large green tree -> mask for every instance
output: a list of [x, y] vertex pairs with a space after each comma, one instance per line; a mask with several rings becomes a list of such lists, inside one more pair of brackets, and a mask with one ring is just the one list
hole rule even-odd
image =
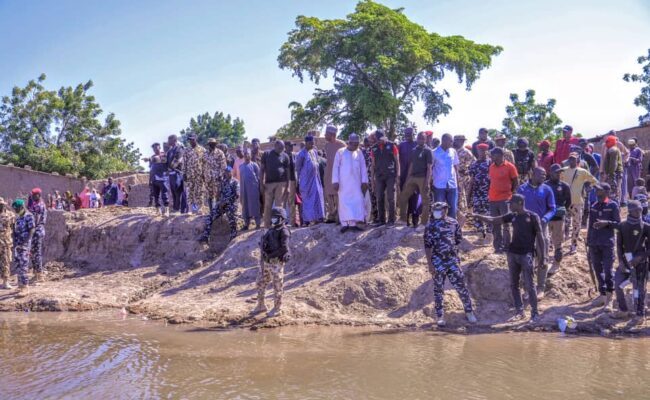
[[503, 125], [502, 132], [506, 137], [509, 145], [514, 145], [517, 138], [521, 137], [529, 139], [530, 146], [537, 149], [537, 145], [541, 140], [548, 139], [553, 141], [559, 137], [561, 133], [561, 126], [562, 121], [553, 110], [556, 104], [556, 99], [549, 99], [544, 103], [537, 103], [535, 97], [535, 91], [531, 89], [526, 91], [524, 100], [520, 100], [519, 95], [515, 93], [510, 94], [511, 105], [506, 106], [506, 117], [502, 123]]
[[[322, 125], [326, 122], [344, 125], [343, 135], [354, 131], [361, 132], [372, 126], [385, 128], [392, 139], [399, 129], [407, 124], [416, 102], [421, 100], [425, 105], [424, 116], [427, 121], [434, 122], [451, 111], [451, 107], [445, 100], [450, 96], [447, 91], [436, 86], [448, 73], [454, 73], [468, 91], [479, 77], [481, 71], [489, 67], [493, 58], [502, 51], [502, 47], [485, 44], [478, 44], [461, 36], [444, 36], [429, 32], [423, 27], [409, 20], [401, 9], [391, 9], [370, 0], [358, 2], [355, 11], [343, 19], [324, 20], [315, 17], [297, 16], [296, 28], [289, 32], [288, 39], [281, 47], [278, 61], [281, 68], [288, 69], [303, 82], [305, 77], [317, 84], [324, 78], [331, 75], [334, 81], [332, 90], [318, 90], [299, 115], [306, 118], [310, 126]], [[293, 128], [302, 127], [302, 122]]]
[[29, 165], [37, 170], [47, 172], [70, 173], [94, 179], [101, 178], [113, 172], [139, 169], [140, 151], [121, 137], [120, 123], [112, 113], [107, 114], [101, 121], [102, 109], [91, 94], [87, 94], [93, 85], [92, 80], [74, 87], [62, 87], [57, 91], [46, 90], [44, 83], [47, 77], [43, 74], [35, 80], [30, 80], [25, 87], [14, 87], [11, 94], [3, 97], [0, 106], [0, 153], [4, 162], [10, 162], [18, 166]]
[[647, 112], [647, 114], [639, 116], [639, 120], [642, 124], [645, 120], [650, 125], [650, 49], [648, 49], [648, 54], [645, 56], [640, 56], [636, 61], [641, 65], [642, 72], [639, 74], [634, 74], [626, 73], [622, 78], [627, 82], [632, 82], [639, 83], [642, 85], [640, 94], [634, 99], [634, 103], [636, 106], [644, 108]]
[[189, 134], [196, 134], [199, 143], [205, 145], [209, 138], [215, 138], [220, 142], [232, 147], [242, 144], [246, 138], [245, 133], [244, 122], [239, 118], [232, 119], [230, 115], [225, 115], [221, 112], [215, 112], [214, 117], [208, 113], [200, 114], [195, 118], [191, 118], [189, 126], [181, 131], [182, 140], [186, 141]]

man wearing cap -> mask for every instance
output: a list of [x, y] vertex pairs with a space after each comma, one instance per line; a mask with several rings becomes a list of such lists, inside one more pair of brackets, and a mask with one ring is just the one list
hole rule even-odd
[[438, 327], [446, 325], [443, 306], [444, 294], [444, 283], [447, 278], [457, 292], [462, 302], [468, 320], [474, 324], [477, 320], [473, 313], [471, 297], [465, 283], [463, 273], [459, 266], [458, 246], [462, 240], [462, 232], [459, 223], [454, 219], [447, 216], [448, 204], [444, 202], [435, 202], [432, 207], [432, 220], [427, 224], [424, 236], [424, 244], [430, 272], [433, 278], [435, 307]]
[[506, 147], [507, 138], [503, 133], [498, 133], [495, 137], [495, 148], [500, 148], [503, 152], [503, 159], [508, 162], [514, 165], [515, 163], [514, 156], [513, 152]]
[[2, 285], [0, 288], [5, 289], [12, 289], [11, 285], [9, 284], [10, 270], [12, 259], [12, 236], [15, 219], [14, 215], [8, 211], [6, 202], [5, 202], [4, 198], [0, 197], [0, 276], [2, 280]]
[[45, 226], [47, 218], [47, 208], [41, 197], [42, 193], [41, 188], [34, 188], [31, 193], [31, 197], [28, 206], [28, 211], [33, 215], [35, 227], [35, 231], [31, 243], [31, 263], [35, 274], [34, 279], [35, 283], [44, 281], [43, 251], [43, 247], [45, 235]]
[[613, 200], [618, 202], [622, 200], [621, 184], [623, 173], [623, 160], [621, 152], [617, 145], [617, 136], [611, 135], [606, 137], [605, 142], [606, 151], [602, 159], [601, 168], [601, 181], [608, 183], [611, 188], [610, 196]]
[[19, 296], [25, 296], [28, 292], [28, 272], [30, 260], [30, 251], [34, 234], [35, 234], [36, 226], [33, 215], [26, 210], [24, 200], [19, 199], [12, 202], [12, 207], [16, 215], [16, 219], [13, 228], [13, 238], [14, 254], [19, 290]]
[[472, 155], [476, 158], [478, 158], [478, 146], [481, 144], [488, 144], [488, 151], [495, 147], [495, 143], [489, 139], [488, 134], [488, 130], [485, 128], [480, 128], [478, 134], [478, 140], [472, 144]]
[[370, 133], [366, 138], [364, 138], [362, 150], [366, 164], [368, 177], [369, 183], [370, 181], [368, 193], [369, 192], [371, 207], [371, 211], [368, 217], [369, 221], [373, 223], [377, 223], [378, 221], [377, 198], [373, 186], [374, 179], [372, 169], [373, 169], [372, 160], [372, 148], [376, 142], [375, 138], [374, 133]]
[[366, 221], [365, 194], [368, 188], [368, 180], [366, 164], [362, 152], [358, 149], [360, 140], [357, 134], [353, 133], [349, 136], [347, 148], [338, 150], [333, 160], [332, 177], [333, 185], [338, 194], [338, 218], [342, 225], [341, 232], [344, 233], [350, 229], [359, 231], [362, 230], [357, 223]]
[[[490, 211], [490, 215], [495, 217], [509, 213], [508, 202], [518, 186], [518, 174], [515, 166], [511, 163], [505, 160], [503, 151], [500, 147], [496, 147], [490, 151], [492, 163], [489, 168], [490, 186], [488, 192], [488, 196]], [[493, 244], [496, 253], [501, 253], [507, 248], [510, 242], [510, 231], [507, 225], [496, 222], [493, 226], [493, 233], [494, 237]]]
[[237, 146], [235, 150], [235, 161], [234, 161], [232, 174], [233, 178], [237, 180], [241, 183], [240, 168], [241, 165], [245, 163], [244, 151], [243, 146]]
[[441, 145], [433, 151], [432, 177], [433, 181], [434, 196], [435, 202], [446, 202], [449, 206], [448, 216], [455, 219], [458, 205], [458, 170], [459, 160], [456, 151], [452, 148], [453, 139], [450, 134], [446, 133], [441, 136]]
[[[411, 155], [412, 161], [407, 172], [407, 178], [400, 196], [399, 205], [400, 203], [400, 218], [402, 222], [408, 222], [407, 205], [412, 196], [417, 196], [418, 192], [422, 200], [422, 222], [425, 226], [429, 220], [430, 203], [429, 190], [429, 183], [431, 179], [432, 153], [425, 143], [425, 134], [421, 131], [417, 137], [417, 144]], [[419, 220], [413, 215], [414, 227], [417, 227]]]
[[641, 172], [643, 161], [643, 157], [644, 153], [638, 146], [636, 138], [632, 138], [628, 140], [629, 153], [625, 166], [627, 178], [627, 186], [625, 189], [627, 193], [630, 198], [632, 197], [632, 191], [638, 178], [642, 177], [641, 176]]
[[572, 136], [573, 128], [569, 125], [567, 125], [562, 128], [562, 135], [564, 136], [556, 141], [556, 147], [554, 153], [554, 162], [561, 165], [568, 157], [571, 151], [571, 146], [579, 144], [579, 139]]
[[[151, 145], [153, 153], [150, 157], [143, 158], [143, 161], [148, 162], [150, 171], [154, 163], [153, 158], [157, 156], [159, 161], [163, 155], [161, 151], [161, 147], [160, 143], [156, 142]], [[150, 192], [149, 196], [149, 200], [148, 207], [152, 207], [154, 204], [154, 197], [153, 193], [154, 189], [151, 179], [149, 185]], [[166, 161], [161, 161], [164, 162]]]
[[[400, 184], [400, 193], [404, 192], [412, 159], [413, 152], [417, 145], [414, 139], [414, 129], [411, 127], [406, 127], [403, 132], [403, 136], [404, 140], [398, 146], [399, 151], [400, 173], [399, 186]], [[407, 214], [406, 222], [409, 226], [412, 221], [414, 226], [418, 224], [418, 215], [417, 211], [418, 201], [418, 197], [417, 193], [412, 193], [405, 204], [402, 204], [401, 195], [398, 201], [400, 208], [400, 216], [402, 212], [402, 208], [407, 208], [404, 210]]]
[[225, 170], [223, 180], [221, 186], [221, 190], [220, 199], [212, 209], [211, 213], [206, 218], [204, 233], [199, 240], [205, 242], [209, 241], [213, 222], [218, 219], [223, 215], [227, 217], [230, 229], [230, 235], [229, 240], [235, 239], [237, 232], [237, 221], [236, 217], [237, 205], [237, 201], [239, 198], [239, 182], [232, 177], [232, 168], [228, 166]]
[[594, 177], [598, 177], [599, 173], [599, 166], [597, 161], [594, 156], [590, 153], [589, 148], [589, 144], [588, 140], [584, 138], [580, 138], [578, 146], [580, 150], [576, 150], [578, 153], [582, 161], [587, 164], [587, 168]]
[[204, 168], [203, 164], [205, 153], [205, 148], [198, 144], [196, 134], [192, 133], [188, 137], [189, 148], [185, 150], [183, 167], [184, 179], [187, 186], [187, 196], [191, 211], [195, 214], [198, 213], [203, 203], [203, 197], [205, 196], [203, 179], [204, 175]]
[[561, 175], [561, 179], [569, 185], [571, 194], [571, 206], [568, 211], [569, 218], [566, 221], [566, 226], [565, 230], [571, 232], [571, 241], [570, 254], [574, 254], [577, 249], [577, 244], [580, 233], [582, 222], [582, 215], [584, 211], [584, 207], [585, 197], [584, 193], [586, 185], [591, 185], [595, 184], [599, 181], [585, 169], [578, 166], [579, 155], [575, 153], [571, 153], [568, 157], [568, 167], [564, 169]]
[[[458, 172], [458, 209], [463, 212], [466, 212], [468, 207], [468, 199], [467, 201], [469, 182], [470, 182], [469, 169], [470, 165], [475, 161], [475, 158], [470, 150], [466, 149], [464, 146], [466, 139], [464, 135], [455, 135], [453, 138], [453, 147], [456, 152], [459, 162], [457, 170]], [[460, 217], [459, 220], [462, 224], [462, 220]]]
[[[469, 169], [470, 181], [468, 189], [468, 194], [472, 201], [473, 214], [488, 215], [490, 210], [489, 203], [488, 194], [490, 186], [490, 179], [489, 172], [490, 162], [487, 156], [490, 146], [486, 143], [482, 143], [477, 146], [478, 152], [478, 156], [477, 160], [473, 162]], [[476, 228], [482, 236], [482, 245], [488, 245], [492, 244], [493, 238], [491, 238], [492, 227], [480, 220], [476, 219], [474, 223]]]
[[[395, 186], [400, 175], [399, 153], [397, 147], [393, 142], [389, 141], [382, 130], [378, 129], [374, 134], [377, 141], [371, 151], [371, 155], [373, 167], [374, 187], [378, 205], [378, 225], [383, 225], [387, 223], [392, 226], [395, 222], [396, 215], [395, 204]], [[386, 220], [386, 207], [388, 210], [388, 220]]]
[[555, 200], [553, 191], [549, 186], [544, 183], [546, 179], [546, 173], [542, 167], [534, 167], [530, 180], [519, 187], [517, 192], [524, 196], [526, 210], [534, 212], [540, 218], [541, 226], [541, 232], [544, 243], [544, 247], [538, 250], [536, 255], [537, 265], [537, 291], [539, 299], [544, 297], [545, 285], [548, 268], [544, 261], [548, 259], [548, 249], [550, 242], [548, 226], [550, 220], [554, 217], [556, 210]]
[[520, 194], [514, 194], [510, 201], [511, 213], [494, 217], [472, 214], [472, 216], [491, 223], [512, 224], [513, 228], [513, 239], [508, 246], [507, 259], [510, 276], [510, 286], [516, 312], [514, 320], [519, 320], [525, 318], [523, 303], [519, 287], [521, 277], [523, 276], [523, 285], [528, 295], [531, 308], [531, 322], [537, 322], [539, 318], [537, 292], [533, 280], [534, 272], [533, 259], [536, 252], [543, 252], [544, 242], [540, 220], [537, 214], [525, 209], [525, 198]]
[[302, 202], [302, 220], [304, 224], [311, 224], [323, 221], [325, 214], [325, 209], [322, 182], [320, 178], [318, 154], [314, 147], [314, 137], [310, 135], [305, 138], [305, 146], [298, 154], [296, 158], [296, 170]]
[[219, 197], [221, 192], [221, 186], [225, 169], [227, 166], [225, 155], [217, 146], [217, 140], [214, 138], [209, 138], [207, 142], [208, 149], [203, 156], [203, 172], [209, 210], [212, 212], [215, 202], [219, 201]]
[[170, 191], [172, 199], [172, 209], [174, 213], [178, 213], [182, 211], [182, 204], [181, 204], [185, 191], [185, 187], [183, 177], [183, 168], [185, 148], [182, 144], [178, 143], [178, 138], [175, 134], [168, 137], [168, 143], [169, 149], [166, 155], [167, 167], [170, 185]]
[[[562, 249], [562, 245], [564, 238], [564, 225], [567, 212], [571, 206], [571, 191], [569, 185], [561, 180], [562, 167], [558, 164], [553, 164], [550, 169], [549, 179], [545, 183], [552, 189], [555, 201], [556, 210], [555, 214], [551, 219], [548, 224], [550, 243], [554, 250], [554, 254], [552, 267], [548, 272], [549, 276], [555, 274], [558, 270], [563, 256]], [[548, 256], [550, 258], [550, 250]]]
[[539, 147], [540, 151], [537, 157], [537, 164], [543, 168], [544, 168], [548, 175], [550, 173], [550, 168], [554, 163], [554, 155], [552, 151], [550, 151], [550, 143], [548, 140], [544, 140], [539, 143]]
[[517, 147], [513, 153], [515, 162], [514, 163], [518, 171], [519, 177], [519, 183], [522, 184], [530, 179], [531, 173], [537, 165], [535, 154], [529, 149], [528, 139], [524, 138], [519, 138], [516, 143]]
[[327, 160], [323, 185], [324, 185], [325, 202], [326, 204], [327, 214], [326, 223], [333, 223], [337, 222], [338, 214], [337, 203], [338, 199], [338, 195], [335, 189], [332, 180], [332, 174], [334, 158], [339, 149], [347, 147], [345, 143], [337, 138], [338, 129], [334, 125], [329, 125], [326, 127], [325, 136], [326, 143], [324, 146], [325, 157]]
[[285, 264], [290, 260], [291, 254], [289, 246], [289, 241], [291, 233], [286, 225], [286, 213], [284, 209], [277, 207], [273, 207], [271, 214], [271, 227], [264, 234], [261, 241], [261, 260], [256, 282], [257, 290], [257, 305], [252, 313], [255, 314], [268, 311], [265, 302], [266, 287], [273, 281], [274, 293], [274, 307], [268, 315], [269, 317], [280, 316], [282, 312], [283, 282]]
[[600, 220], [618, 223], [621, 221], [619, 207], [617, 203], [609, 198], [611, 188], [609, 184], [605, 183], [595, 185], [597, 201], [591, 205], [587, 234], [587, 245], [592, 266], [597, 279], [597, 283], [600, 296], [595, 304], [599, 304], [604, 306], [605, 311], [611, 311], [612, 303], [612, 295], [614, 290], [613, 267], [615, 256], [614, 250], [615, 246], [615, 233], [611, 225], [602, 226], [596, 222]]

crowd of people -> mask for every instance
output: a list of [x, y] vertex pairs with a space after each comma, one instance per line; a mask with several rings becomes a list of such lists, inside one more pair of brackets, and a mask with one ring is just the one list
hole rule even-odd
[[107, 206], [128, 206], [129, 188], [122, 181], [114, 182], [110, 176], [103, 185], [101, 190], [87, 186], [80, 192], [73, 193], [70, 189], [62, 193], [58, 189], [44, 197], [44, 203], [46, 208], [55, 210], [68, 211], [75, 211], [83, 209], [95, 209]]
[[[255, 312], [267, 311], [264, 299], [265, 287], [272, 281], [275, 289], [275, 305], [270, 315], [281, 313], [284, 264], [289, 260], [290, 228], [324, 223], [339, 224], [341, 234], [382, 226], [409, 226], [424, 234], [424, 245], [433, 280], [437, 324], [444, 327], [443, 286], [448, 278], [463, 302], [468, 321], [477, 321], [459, 262], [458, 247], [464, 232], [473, 229], [479, 234], [478, 245], [493, 246], [495, 253], [506, 253], [516, 320], [526, 318], [523, 298], [528, 300], [532, 322], [539, 319], [538, 302], [544, 298], [547, 279], [560, 270], [565, 240], [569, 242], [569, 255], [577, 252], [583, 226], [587, 228], [586, 243], [592, 279], [600, 296], [596, 301], [615, 316], [629, 315], [623, 288], [632, 283], [636, 317], [645, 317], [645, 292], [650, 244], [650, 219], [642, 152], [634, 138], [622, 144], [614, 132], [588, 139], [574, 136], [572, 126], [562, 128], [562, 137], [553, 144], [548, 139], [537, 144], [539, 151], [536, 155], [526, 138], [518, 138], [510, 150], [503, 134], [489, 139], [487, 129], [480, 128], [477, 141], [467, 146], [465, 136], [444, 134], [438, 139], [429, 131], [416, 133], [412, 127], [403, 130], [400, 144], [389, 140], [381, 128], [363, 137], [351, 133], [345, 143], [337, 138], [337, 127], [327, 125], [323, 149], [316, 148], [318, 132], [310, 132], [294, 151], [294, 143], [275, 139], [272, 150], [261, 151], [259, 139], [230, 153], [228, 147], [210, 138], [205, 149], [193, 134], [187, 137], [187, 148], [172, 134], [163, 146], [154, 142], [150, 163], [150, 206], [156, 206], [164, 216], [173, 213], [200, 213], [204, 203], [209, 211], [200, 241], [209, 241], [213, 222], [223, 216], [228, 220], [231, 240], [240, 230], [265, 227], [261, 246], [263, 259], [258, 279], [258, 302]], [[27, 265], [34, 267], [36, 281], [42, 279], [42, 240], [47, 212], [39, 189], [34, 190], [27, 205], [19, 199], [12, 204], [16, 218], [10, 217], [2, 200], [0, 222], [7, 241], [13, 236], [13, 254], [16, 260], [19, 287], [27, 287]], [[118, 203], [120, 190], [110, 179], [100, 196], [93, 190], [85, 203], [109, 205]], [[627, 220], [621, 221], [620, 207], [628, 207]], [[48, 201], [60, 208], [59, 194]], [[4, 286], [8, 287], [8, 273], [3, 269]], [[613, 311], [614, 292], [619, 310]], [[614, 271], [616, 256], [620, 266]], [[522, 299], [520, 282], [525, 291]]]

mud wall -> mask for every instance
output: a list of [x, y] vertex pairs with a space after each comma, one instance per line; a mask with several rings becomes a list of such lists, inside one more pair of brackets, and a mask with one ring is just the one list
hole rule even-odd
[[85, 180], [72, 177], [51, 174], [12, 166], [0, 165], [0, 195], [6, 199], [13, 199], [26, 197], [34, 187], [41, 187], [45, 196], [57, 190], [63, 193], [67, 190], [74, 192], [80, 192], [83, 188], [85, 184]]

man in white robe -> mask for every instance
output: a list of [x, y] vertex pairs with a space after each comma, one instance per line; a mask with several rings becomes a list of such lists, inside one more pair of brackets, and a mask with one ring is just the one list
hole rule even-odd
[[368, 189], [368, 178], [367, 169], [364, 156], [361, 150], [359, 150], [359, 136], [355, 134], [351, 134], [349, 138], [347, 147], [337, 151], [334, 159], [332, 177], [333, 188], [338, 192], [338, 208], [339, 220], [343, 226], [341, 232], [343, 233], [351, 229], [360, 231], [364, 230], [356, 224], [365, 221], [367, 214], [365, 203], [365, 194]]

